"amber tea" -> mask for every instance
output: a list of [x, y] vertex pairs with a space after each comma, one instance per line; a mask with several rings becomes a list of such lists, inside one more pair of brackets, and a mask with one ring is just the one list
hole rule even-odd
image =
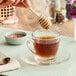
[[[58, 48], [59, 47], [59, 37], [61, 36], [58, 33], [55, 33], [49, 30], [38, 30], [32, 33], [32, 39], [31, 40], [27, 40], [27, 47], [28, 47], [28, 49], [34, 54], [35, 54], [34, 57], [35, 58], [36, 62], [40, 64], [51, 64], [51, 60], [55, 59], [56, 55], [57, 54]], [[33, 47], [31, 46], [33, 44]], [[31, 45], [29, 45], [30, 43]], [[32, 44], [31, 43], [32, 43]]]
[[56, 55], [58, 48], [59, 44], [59, 40], [57, 38], [56, 40], [54, 36], [39, 36], [41, 37], [37, 37], [34, 41], [35, 41], [34, 46], [34, 47], [37, 52], [38, 56], [43, 57], [52, 57]]

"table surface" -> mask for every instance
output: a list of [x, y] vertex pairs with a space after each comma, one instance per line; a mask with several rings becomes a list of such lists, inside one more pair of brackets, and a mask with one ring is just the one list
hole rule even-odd
[[[10, 28], [14, 29], [27, 30], [32, 31], [40, 29], [42, 29], [40, 25], [36, 22], [36, 23], [33, 22], [28, 24], [27, 22], [27, 25], [25, 21], [26, 17], [23, 21], [23, 19], [20, 19], [18, 23], [10, 25], [4, 25], [0, 24], [0, 27]], [[62, 24], [53, 24], [51, 27], [51, 29], [53, 29], [57, 31], [58, 33], [59, 31], [61, 35], [72, 36], [73, 36], [73, 28], [74, 30], [73, 24], [73, 20], [68, 20], [70, 21], [67, 21]]]
[[[74, 42], [72, 37], [69, 37], [65, 36], [67, 37], [63, 36], [61, 38], [61, 43], [63, 44], [61, 44], [63, 48], [64, 49], [60, 51], [62, 51], [66, 50], [69, 51], [70, 55], [71, 53], [71, 56], [69, 60], [65, 62], [60, 64], [53, 65], [39, 66], [41, 65], [36, 66], [27, 64], [20, 59], [20, 56], [24, 54], [25, 52], [26, 50], [27, 52], [26, 43], [22, 45], [14, 46], [15, 45], [10, 45], [6, 44], [6, 42], [4, 37], [6, 32], [14, 31], [14, 29], [0, 28], [0, 51], [1, 51], [9, 56], [10, 56], [16, 59], [20, 62], [21, 66], [21, 68], [17, 70], [6, 72], [5, 72], [1, 74], [5, 74], [9, 76], [76, 76], [76, 49], [75, 51], [76, 47], [76, 42]], [[27, 36], [28, 39], [31, 38], [31, 32], [29, 31], [24, 31], [26, 32], [28, 37]], [[20, 30], [18, 31], [22, 31], [24, 30]]]

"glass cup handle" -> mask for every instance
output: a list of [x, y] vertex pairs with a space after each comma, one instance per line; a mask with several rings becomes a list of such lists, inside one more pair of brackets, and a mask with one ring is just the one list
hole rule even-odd
[[[32, 40], [30, 41], [29, 39], [26, 43], [28, 48], [33, 54], [37, 54], [37, 51], [34, 49], [30, 48], [29, 44], [34, 42]], [[36, 51], [33, 51], [34, 50]]]

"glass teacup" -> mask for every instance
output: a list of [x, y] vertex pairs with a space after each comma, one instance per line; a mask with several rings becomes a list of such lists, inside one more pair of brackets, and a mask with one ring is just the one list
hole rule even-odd
[[[32, 33], [32, 40], [28, 40], [27, 43], [27, 45], [30, 50], [34, 55], [35, 53], [35, 59], [38, 63], [43, 64], [49, 64], [51, 61], [52, 60], [54, 59], [57, 53], [59, 45], [59, 34], [54, 33], [50, 31], [42, 30], [38, 30]], [[32, 47], [28, 45], [32, 42], [33, 43], [34, 49], [34, 50], [31, 48]]]

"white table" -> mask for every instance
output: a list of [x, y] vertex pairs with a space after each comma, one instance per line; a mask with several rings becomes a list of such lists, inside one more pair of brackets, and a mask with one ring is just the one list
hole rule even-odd
[[[27, 52], [26, 44], [15, 46], [11, 45], [7, 45], [5, 40], [4, 36], [6, 32], [15, 31], [12, 29], [0, 28], [0, 51], [1, 51], [9, 56], [10, 56], [17, 59], [21, 64], [21, 68], [17, 70], [6, 72], [5, 72], [1, 74], [5, 74], [9, 76], [76, 76], [76, 44], [74, 41], [73, 43], [73, 38], [69, 37], [61, 37], [61, 45], [63, 46], [63, 50], [67, 49], [66, 50], [71, 54], [71, 58], [67, 61], [63, 63], [55, 65], [53, 65], [39, 66], [40, 65], [36, 66], [27, 64], [20, 59], [20, 55], [22, 55], [26, 50]], [[29, 39], [30, 37], [31, 39], [31, 32], [29, 31], [25, 31], [27, 34]]]

